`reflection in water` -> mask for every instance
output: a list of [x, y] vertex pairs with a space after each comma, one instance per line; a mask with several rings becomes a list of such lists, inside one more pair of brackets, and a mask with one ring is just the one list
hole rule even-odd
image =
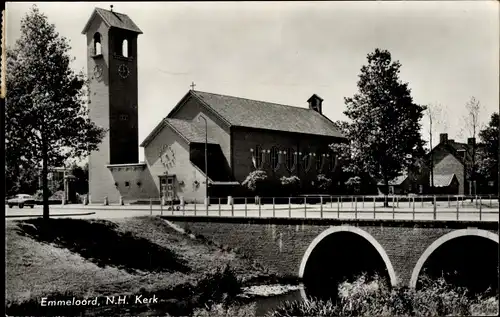
[[301, 301], [303, 300], [301, 296], [300, 290], [295, 290], [287, 293], [270, 297], [264, 297], [256, 299], [256, 309], [255, 316], [265, 316], [279, 307], [283, 303], [287, 301], [291, 302], [296, 301]]

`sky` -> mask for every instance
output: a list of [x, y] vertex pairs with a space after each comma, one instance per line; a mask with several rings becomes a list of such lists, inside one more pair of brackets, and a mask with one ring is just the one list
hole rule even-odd
[[[400, 78], [404, 82], [408, 82], [414, 102], [440, 108], [443, 123], [436, 126], [434, 140], [439, 139], [439, 133], [448, 133], [450, 139], [465, 141], [468, 135], [463, 133], [466, 102], [473, 96], [481, 102], [480, 122], [486, 125], [492, 113], [499, 110], [499, 3], [495, 1], [329, 1], [325, 2], [80, 2], [41, 2], [35, 3], [61, 35], [69, 39], [72, 47], [71, 53], [76, 59], [72, 66], [77, 71], [86, 71], [86, 38], [81, 33], [95, 7], [109, 9], [112, 3], [116, 12], [127, 14], [143, 32], [138, 38], [139, 141], [144, 140], [149, 133], [189, 90], [193, 81], [197, 90], [304, 107], [308, 98], [315, 93], [323, 98], [323, 113], [332, 120], [346, 120], [344, 97], [350, 97], [357, 92], [357, 82], [361, 67], [367, 63], [366, 55], [377, 48], [390, 50], [393, 59], [402, 63]], [[7, 45], [11, 47], [20, 36], [20, 20], [34, 3], [30, 2], [7, 3]], [[423, 138], [428, 140], [428, 120], [423, 120]]]

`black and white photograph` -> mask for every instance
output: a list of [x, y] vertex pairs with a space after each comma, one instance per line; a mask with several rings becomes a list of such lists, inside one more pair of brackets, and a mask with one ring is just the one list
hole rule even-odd
[[499, 260], [500, 154], [499, 150], [500, 66], [500, 1], [334, 1], [6, 2], [3, 25], [3, 60], [5, 172], [5, 298], [6, 316], [181, 316], [208, 317], [361, 316], [498, 316], [499, 312]]

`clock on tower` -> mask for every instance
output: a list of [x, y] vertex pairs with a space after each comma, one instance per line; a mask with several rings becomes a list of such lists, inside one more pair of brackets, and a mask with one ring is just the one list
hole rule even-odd
[[88, 51], [87, 58], [88, 75], [90, 80], [90, 95], [89, 114], [91, 119], [99, 125], [109, 130], [98, 151], [91, 153], [91, 161], [99, 165], [137, 163], [139, 146], [138, 137], [138, 113], [137, 109], [138, 101], [137, 52], [137, 38], [142, 32], [127, 15], [110, 10], [95, 8], [82, 33], [86, 35]]

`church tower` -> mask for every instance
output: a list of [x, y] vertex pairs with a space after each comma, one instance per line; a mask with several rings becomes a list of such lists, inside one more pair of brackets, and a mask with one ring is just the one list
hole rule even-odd
[[112, 200], [116, 200], [119, 195], [109, 168], [110, 165], [139, 163], [138, 118], [137, 38], [142, 32], [128, 16], [114, 11], [111, 5], [111, 10], [95, 9], [82, 32], [86, 36], [87, 44], [87, 71], [89, 82], [89, 118], [108, 131], [97, 151], [91, 152], [89, 160], [89, 193], [94, 201], [101, 201], [105, 196]]

